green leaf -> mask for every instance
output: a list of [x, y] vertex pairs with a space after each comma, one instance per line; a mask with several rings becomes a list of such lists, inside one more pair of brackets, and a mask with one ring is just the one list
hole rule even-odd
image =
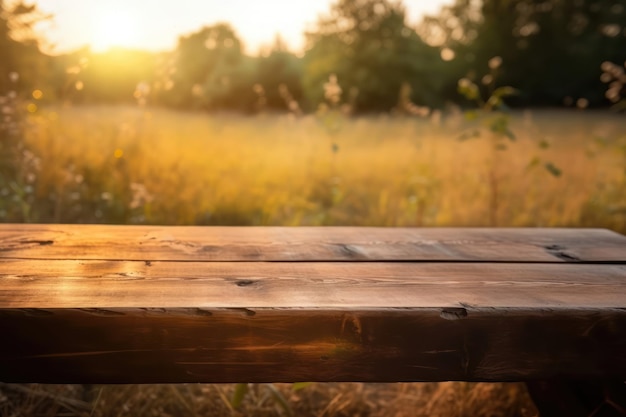
[[499, 99], [519, 94], [518, 90], [512, 87], [508, 86], [503, 86], [505, 87], [500, 87], [495, 90], [494, 91], [491, 96], [499, 98]]
[[543, 138], [539, 141], [538, 145], [540, 149], [547, 149], [550, 147], [550, 143], [549, 142], [546, 138]]
[[311, 382], [298, 382], [292, 384], [292, 390], [295, 392], [303, 389], [314, 384]]
[[541, 161], [539, 157], [535, 156], [528, 164], [526, 167], [527, 170], [529, 170], [536, 167], [540, 164]]
[[462, 95], [469, 100], [476, 100], [480, 98], [479, 90], [477, 85], [466, 78], [459, 80], [458, 87], [458, 92]]
[[510, 130], [509, 125], [509, 120], [508, 116], [502, 114], [492, 120], [489, 126], [489, 128], [492, 132], [505, 137], [512, 141], [516, 140], [515, 134]]
[[249, 385], [246, 383], [240, 383], [236, 384], [232, 399], [230, 403], [233, 408], [239, 408], [242, 403], [249, 390]]
[[562, 170], [560, 169], [551, 162], [547, 162], [544, 166], [554, 177], [560, 177], [562, 174]]
[[488, 100], [487, 102], [487, 106], [491, 108], [499, 108], [502, 104], [503, 103], [501, 98], [493, 95], [491, 95]]
[[464, 117], [466, 121], [473, 121], [477, 119], [478, 117], [478, 112], [474, 111], [465, 111], [464, 113]]

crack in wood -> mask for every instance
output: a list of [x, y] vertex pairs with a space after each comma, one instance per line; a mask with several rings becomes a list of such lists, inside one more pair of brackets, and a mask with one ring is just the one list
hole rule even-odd
[[566, 251], [567, 248], [559, 245], [553, 244], [555, 245], [549, 245], [544, 247], [550, 254], [558, 258], [567, 262], [580, 262], [583, 260], [578, 257], [567, 252]]
[[246, 308], [239, 308], [234, 307], [230, 308], [226, 308], [226, 310], [234, 311], [243, 313], [245, 316], [252, 317], [256, 315], [256, 312], [250, 309]]
[[36, 317], [41, 317], [50, 316], [54, 315], [54, 313], [50, 311], [44, 309], [38, 308], [25, 308], [21, 309], [18, 309], [27, 316]]
[[25, 244], [33, 244], [43, 246], [55, 244], [53, 240], [22, 240], [18, 243]]
[[245, 287], [254, 285], [257, 281], [253, 280], [238, 280], [237, 279], [236, 284], [238, 287]]
[[80, 309], [77, 309], [80, 311], [89, 314], [99, 316], [124, 316], [125, 314], [124, 312], [112, 310], [101, 308], [84, 308]]
[[465, 318], [468, 316], [468, 311], [464, 308], [443, 308], [440, 314], [440, 317], [446, 320], [457, 320]]
[[344, 255], [352, 259], [353, 258], [357, 258], [362, 259], [367, 258], [359, 248], [349, 244], [336, 244], [336, 245], [339, 249], [342, 255]]

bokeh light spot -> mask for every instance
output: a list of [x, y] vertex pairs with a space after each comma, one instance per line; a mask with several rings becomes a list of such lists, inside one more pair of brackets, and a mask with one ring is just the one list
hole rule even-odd
[[455, 53], [452, 49], [448, 48], [443, 48], [440, 53], [442, 60], [446, 61], [450, 61], [454, 59], [455, 57]]
[[576, 102], [576, 106], [580, 109], [584, 109], [588, 107], [589, 105], [589, 101], [585, 98], [579, 98]]

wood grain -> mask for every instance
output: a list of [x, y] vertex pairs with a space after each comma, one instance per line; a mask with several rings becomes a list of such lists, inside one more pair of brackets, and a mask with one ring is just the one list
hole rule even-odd
[[9, 225], [0, 225], [0, 258], [45, 259], [142, 260], [233, 261], [468, 261], [521, 262], [613, 262], [626, 260], [626, 237], [607, 230], [593, 229], [522, 229], [443, 228], [435, 229], [406, 228], [308, 227], [297, 228], [281, 227], [187, 227], [74, 225]]
[[240, 262], [159, 262], [115, 261], [76, 261], [0, 260], [0, 308], [175, 308], [228, 307], [233, 308], [387, 308], [425, 307], [538, 308], [609, 308], [626, 307], [626, 266], [616, 265], [430, 263], [352, 263], [300, 262], [294, 263]]
[[0, 345], [0, 380], [15, 382], [94, 383], [355, 381], [440, 381], [444, 380], [499, 381], [563, 378], [568, 379], [623, 378], [626, 374], [625, 342], [626, 309], [557, 310], [543, 313], [532, 309], [468, 309], [467, 315], [451, 312], [446, 318], [439, 309], [313, 309], [256, 309], [253, 314], [243, 309], [118, 309], [110, 311], [68, 309], [0, 310], [0, 324], [6, 342]]
[[605, 230], [556, 229], [256, 228], [119, 226], [0, 225], [0, 353], [0, 381], [66, 383], [364, 381], [429, 381], [452, 380], [483, 381], [626, 378], [626, 237]]

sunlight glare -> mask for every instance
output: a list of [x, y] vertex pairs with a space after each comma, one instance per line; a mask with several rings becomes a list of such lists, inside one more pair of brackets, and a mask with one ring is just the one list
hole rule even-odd
[[[54, 24], [42, 23], [39, 28], [51, 44], [47, 48], [57, 53], [66, 52], [79, 48], [88, 42], [95, 51], [102, 52], [114, 45], [154, 51], [174, 50], [180, 35], [187, 35], [205, 26], [220, 22], [229, 22], [242, 40], [247, 53], [256, 53], [261, 47], [272, 45], [278, 32], [289, 47], [302, 54], [304, 43], [303, 31], [312, 27], [320, 14], [327, 14], [334, 0], [300, 0], [296, 2], [288, 2], [284, 0], [268, 0], [261, 2], [245, 0], [230, 0], [226, 2], [199, 0], [183, 0], [179, 2], [157, 2], [146, 0], [80, 0], [36, 0], [42, 12], [54, 15]], [[449, 4], [453, 0], [405, 0], [408, 23], [415, 25], [424, 15], [436, 13], [443, 4]]]
[[94, 26], [94, 32], [92, 37], [91, 46], [95, 51], [102, 52], [114, 47], [135, 47], [138, 40], [138, 20], [128, 13], [121, 11], [109, 11], [99, 16]]

